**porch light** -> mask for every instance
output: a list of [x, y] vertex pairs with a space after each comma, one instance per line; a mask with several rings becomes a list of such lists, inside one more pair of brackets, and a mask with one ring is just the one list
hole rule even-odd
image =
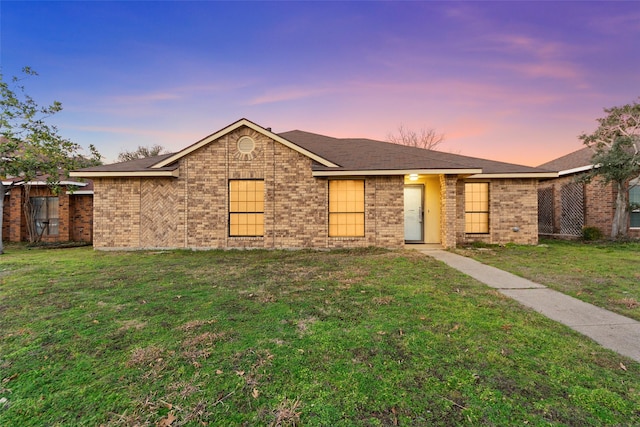
[[411, 181], [415, 181], [418, 180], [418, 174], [411, 174], [410, 173], [409, 178]]

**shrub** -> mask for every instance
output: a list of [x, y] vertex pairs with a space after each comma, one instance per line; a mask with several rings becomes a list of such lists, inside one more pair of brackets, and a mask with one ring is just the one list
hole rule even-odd
[[603, 234], [601, 230], [599, 228], [595, 227], [584, 227], [582, 231], [582, 236], [583, 240], [588, 241], [593, 241], [602, 240], [603, 238]]

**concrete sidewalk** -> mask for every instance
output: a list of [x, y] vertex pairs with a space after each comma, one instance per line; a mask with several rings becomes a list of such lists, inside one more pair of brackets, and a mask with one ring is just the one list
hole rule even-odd
[[420, 250], [420, 252], [439, 260], [514, 299], [524, 305], [589, 337], [604, 347], [640, 362], [640, 322], [592, 305], [504, 271], [481, 263], [471, 259], [442, 250], [432, 249]]

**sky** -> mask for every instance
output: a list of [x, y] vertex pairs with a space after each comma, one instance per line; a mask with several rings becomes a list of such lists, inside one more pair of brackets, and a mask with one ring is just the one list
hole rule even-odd
[[277, 133], [296, 129], [337, 137], [360, 137], [385, 140], [401, 126], [412, 130], [433, 129], [446, 136], [440, 150], [464, 155], [535, 166], [584, 147], [577, 136], [594, 131], [604, 108], [632, 103], [640, 97], [640, 2], [483, 2], [403, 2], [337, 2], [89, 1], [0, 1], [0, 63], [3, 80], [17, 75], [27, 65], [40, 74], [23, 82], [28, 93], [42, 106], [59, 100], [65, 109], [48, 120], [58, 126], [61, 135], [85, 147], [94, 143], [109, 164], [123, 151], [156, 144], [175, 152], [244, 117]]

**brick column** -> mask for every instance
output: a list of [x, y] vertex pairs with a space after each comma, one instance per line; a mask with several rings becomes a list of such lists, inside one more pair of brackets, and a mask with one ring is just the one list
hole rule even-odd
[[25, 225], [25, 221], [22, 210], [23, 191], [21, 187], [15, 187], [10, 191], [9, 206], [5, 206], [5, 209], [9, 208], [9, 241], [14, 242], [20, 242], [23, 236], [23, 232]]
[[62, 190], [58, 195], [59, 207], [58, 205], [59, 223], [59, 233], [56, 240], [63, 242], [72, 240], [71, 237], [71, 228], [70, 207], [69, 205], [70, 201], [70, 197], [66, 192], [66, 188]]
[[441, 243], [444, 248], [453, 248], [456, 246], [457, 218], [457, 196], [456, 185], [458, 180], [457, 176], [440, 175], [441, 197]]

